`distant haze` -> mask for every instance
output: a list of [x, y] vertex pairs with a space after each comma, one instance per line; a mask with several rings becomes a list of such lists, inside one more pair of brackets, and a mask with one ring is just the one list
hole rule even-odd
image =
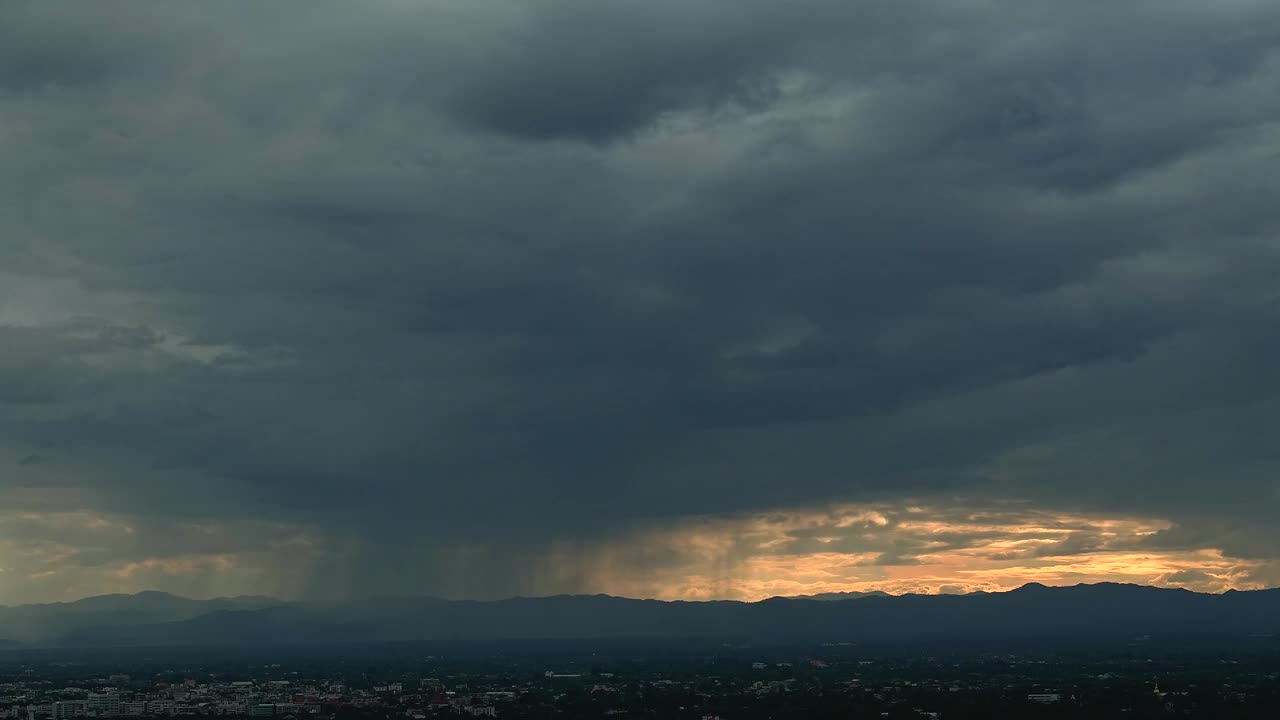
[[1131, 585], [1103, 584], [1053, 588], [1033, 584], [1005, 593], [977, 593], [962, 595], [871, 595], [839, 599], [775, 598], [759, 602], [665, 602], [598, 595], [508, 599], [488, 602], [404, 598], [342, 603], [298, 604], [259, 598], [227, 598], [199, 601], [161, 594], [95, 597], [68, 604], [0, 607], [0, 649], [120, 647], [329, 647], [379, 643], [455, 643], [581, 640], [641, 640], [804, 644], [832, 641], [869, 648], [929, 645], [952, 649], [999, 648], [1034, 642], [1041, 652], [1082, 643], [1118, 649], [1155, 638], [1160, 643], [1225, 647], [1266, 646], [1280, 627], [1280, 590], [1208, 594]]

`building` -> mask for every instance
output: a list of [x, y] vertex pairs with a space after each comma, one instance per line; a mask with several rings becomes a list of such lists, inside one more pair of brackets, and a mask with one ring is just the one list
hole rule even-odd
[[87, 708], [90, 714], [100, 717], [116, 717], [123, 714], [123, 707], [121, 699], [118, 693], [90, 693], [87, 702]]
[[81, 700], [74, 700], [70, 701], [60, 701], [53, 703], [53, 711], [52, 716], [59, 720], [63, 718], [74, 718], [83, 717], [88, 714], [88, 702]]

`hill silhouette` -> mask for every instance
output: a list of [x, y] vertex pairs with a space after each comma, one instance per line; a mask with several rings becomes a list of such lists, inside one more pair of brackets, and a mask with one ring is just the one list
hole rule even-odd
[[292, 603], [260, 597], [193, 600], [157, 593], [91, 598], [75, 603], [0, 608], [0, 637], [35, 647], [204, 646], [288, 646], [388, 642], [453, 642], [519, 640], [732, 640], [763, 643], [841, 642], [878, 644], [940, 642], [966, 644], [999, 638], [1053, 642], [1086, 639], [1116, 641], [1151, 635], [1202, 639], [1258, 637], [1280, 634], [1280, 590], [1204, 594], [1184, 590], [1106, 583], [1058, 588], [1032, 584], [1008, 592], [959, 595], [855, 595], [850, 597], [774, 598], [762, 601], [663, 602], [598, 595], [519, 598], [495, 601], [453, 601], [430, 598], [400, 598], [322, 605]]

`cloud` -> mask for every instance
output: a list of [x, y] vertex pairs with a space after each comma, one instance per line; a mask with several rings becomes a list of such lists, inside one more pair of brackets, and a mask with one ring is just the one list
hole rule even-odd
[[1148, 541], [1173, 526], [1169, 520], [1101, 514], [1076, 514], [1042, 510], [1021, 503], [972, 506], [960, 498], [935, 506], [894, 503], [790, 511], [674, 523], [588, 550], [566, 547], [547, 564], [563, 574], [542, 580], [552, 587], [602, 588], [621, 595], [667, 599], [750, 599], [831, 592], [949, 593], [1008, 590], [1030, 582], [1059, 585], [1086, 582], [1122, 582], [1169, 585], [1210, 592], [1259, 587], [1258, 574], [1272, 571], [1275, 562], [1225, 557], [1220, 549], [1201, 545], [1153, 550]]
[[7, 578], [5, 602], [30, 602], [154, 588], [200, 597], [266, 592], [286, 597], [298, 595], [308, 584], [307, 574], [333, 550], [308, 528], [231, 517], [197, 523], [186, 519], [159, 516], [141, 517], [131, 514], [52, 509], [44, 511], [6, 511], [0, 514], [0, 567]]
[[660, 2], [626, 3], [611, 8], [577, 2], [550, 2], [519, 11], [507, 6], [520, 20], [504, 24], [505, 33], [454, 92], [450, 105], [464, 122], [531, 140], [573, 139], [607, 143], [633, 136], [669, 114], [689, 111], [712, 112], [725, 107], [763, 110], [777, 100], [774, 74], [785, 70], [806, 43], [835, 41], [835, 32], [813, 32], [832, 20], [846, 30], [857, 14], [829, 2], [804, 2], [785, 10], [768, 3], [751, 0], [728, 12], [714, 2]]
[[[1234, 568], [1278, 557], [1275, 421], [1277, 222], [1274, 204], [1280, 71], [1272, 3], [1112, 4], [1106, 15], [1065, 2], [738, 3], [539, 3], [140, 2], [105, 14], [58, 0], [0, 9], [0, 269], [0, 456], [18, 469], [0, 476], [0, 497], [18, 512], [111, 513], [146, 528], [157, 518], [218, 525], [230, 520], [302, 529], [320, 551], [278, 590], [301, 596], [398, 590], [483, 595], [592, 587], [587, 565], [601, 548], [694, 518], [726, 519], [834, 505], [916, 502], [936, 513], [958, 495], [974, 513], [1017, 498], [1046, 513], [1162, 519], [1169, 526], [1131, 550], [1181, 558], [1150, 578], [1195, 569], [1249, 584]], [[1078, 571], [1054, 558], [1093, 556], [1101, 539], [1086, 528], [969, 561], [1021, 563], [1066, 579]], [[177, 538], [175, 555], [233, 558], [243, 583], [264, 582], [280, 562], [264, 533], [257, 548], [231, 551]], [[908, 533], [874, 553], [921, 587], [939, 588]], [[864, 552], [843, 533], [816, 526], [788, 540], [816, 558], [824, 541], [859, 563]], [[705, 592], [745, 592], [726, 569], [706, 574]], [[730, 561], [756, 583], [786, 570], [760, 551], [761, 570]], [[150, 557], [112, 545], [99, 556], [116, 569]], [[156, 564], [111, 582], [157, 583], [172, 575]], [[675, 554], [635, 560], [646, 568], [682, 562]]]

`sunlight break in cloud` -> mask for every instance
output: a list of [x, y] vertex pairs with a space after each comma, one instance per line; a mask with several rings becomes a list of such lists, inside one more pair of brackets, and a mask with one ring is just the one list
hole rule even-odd
[[[616, 594], [671, 599], [710, 599], [722, 596], [753, 601], [771, 596], [878, 590], [896, 594], [1008, 590], [1030, 582], [1057, 585], [1098, 582], [1123, 582], [1182, 587], [1209, 592], [1260, 587], [1250, 576], [1266, 563], [1228, 557], [1217, 548], [1157, 548], [1150, 541], [1172, 523], [1158, 519], [1050, 512], [1015, 504], [991, 509], [903, 504], [841, 507], [828, 511], [774, 513], [685, 524], [630, 539], [642, 552], [624, 544], [599, 551], [594, 578], [602, 590]], [[646, 567], [644, 555], [664, 560]]]

